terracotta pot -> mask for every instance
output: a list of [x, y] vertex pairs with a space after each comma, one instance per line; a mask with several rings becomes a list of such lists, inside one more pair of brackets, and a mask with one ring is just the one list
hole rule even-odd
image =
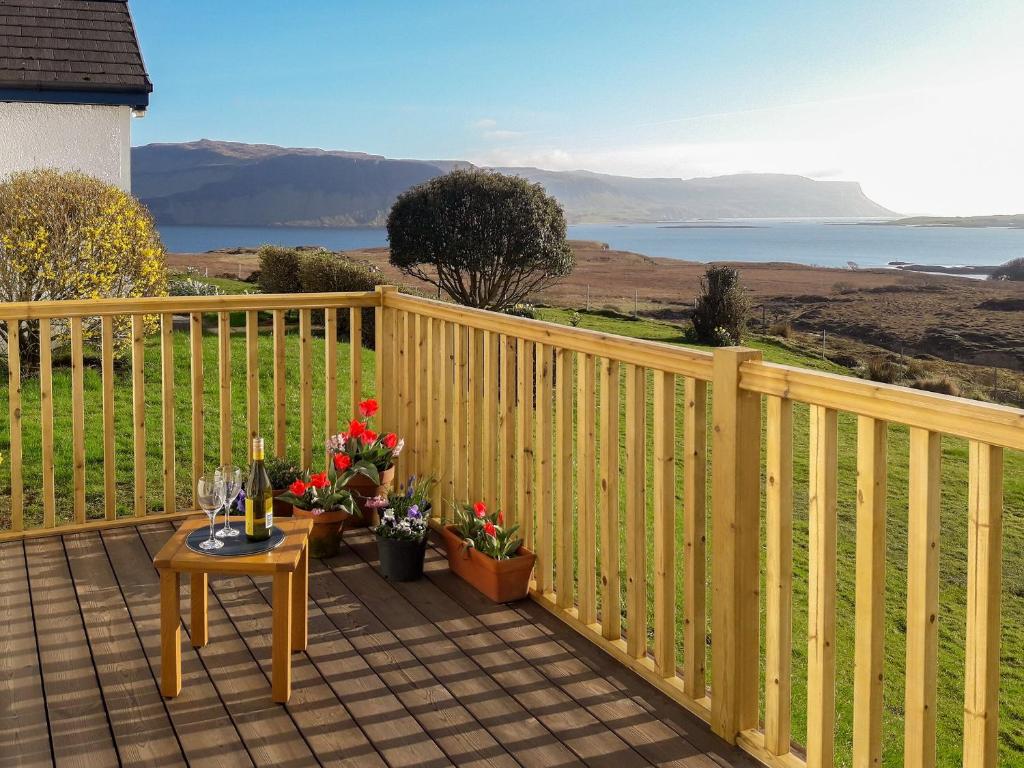
[[308, 539], [310, 556], [316, 558], [328, 558], [336, 556], [339, 550], [340, 539], [344, 523], [349, 516], [346, 512], [339, 510], [325, 512], [315, 515], [310, 511], [293, 507], [292, 513], [293, 517], [313, 520], [313, 526]]
[[441, 532], [451, 571], [467, 582], [494, 602], [501, 603], [523, 599], [528, 595], [530, 579], [537, 555], [523, 547], [518, 548], [516, 557], [505, 560], [495, 560], [470, 547], [462, 546], [464, 541], [453, 526], [446, 526]]
[[286, 489], [272, 490], [273, 500], [273, 515], [276, 517], [293, 517], [293, 505], [287, 501], [281, 500], [277, 497], [286, 492]]
[[356, 503], [362, 514], [362, 518], [352, 517], [346, 524], [346, 528], [357, 528], [375, 526], [379, 523], [379, 517], [376, 510], [365, 506], [365, 502], [377, 496], [386, 496], [391, 488], [395, 474], [395, 470], [393, 466], [380, 474], [380, 485], [375, 485], [370, 478], [360, 474], [355, 475], [345, 487], [353, 493]]

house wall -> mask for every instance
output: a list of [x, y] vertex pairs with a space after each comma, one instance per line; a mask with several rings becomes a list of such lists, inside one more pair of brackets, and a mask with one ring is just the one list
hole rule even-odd
[[13, 171], [47, 167], [81, 171], [130, 191], [130, 126], [131, 114], [129, 106], [111, 106], [2, 102], [0, 106], [0, 179]]

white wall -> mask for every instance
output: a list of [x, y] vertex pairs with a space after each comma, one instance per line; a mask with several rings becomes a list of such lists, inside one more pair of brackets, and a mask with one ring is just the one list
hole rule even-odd
[[0, 102], [0, 179], [14, 171], [45, 167], [80, 171], [117, 185], [126, 191], [130, 190], [130, 108], [126, 106], [106, 106]]

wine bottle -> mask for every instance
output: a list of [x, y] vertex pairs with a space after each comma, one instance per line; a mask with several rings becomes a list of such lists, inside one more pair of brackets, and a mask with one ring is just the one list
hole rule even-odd
[[253, 437], [252, 462], [245, 488], [245, 530], [248, 541], [262, 541], [269, 538], [273, 523], [273, 497], [271, 485], [264, 464], [264, 441], [262, 437]]

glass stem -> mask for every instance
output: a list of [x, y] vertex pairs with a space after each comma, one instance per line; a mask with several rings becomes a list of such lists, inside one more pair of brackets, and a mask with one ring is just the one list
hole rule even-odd
[[215, 525], [216, 513], [211, 517], [210, 524], [210, 533], [208, 541], [212, 542], [216, 542], [215, 531]]

